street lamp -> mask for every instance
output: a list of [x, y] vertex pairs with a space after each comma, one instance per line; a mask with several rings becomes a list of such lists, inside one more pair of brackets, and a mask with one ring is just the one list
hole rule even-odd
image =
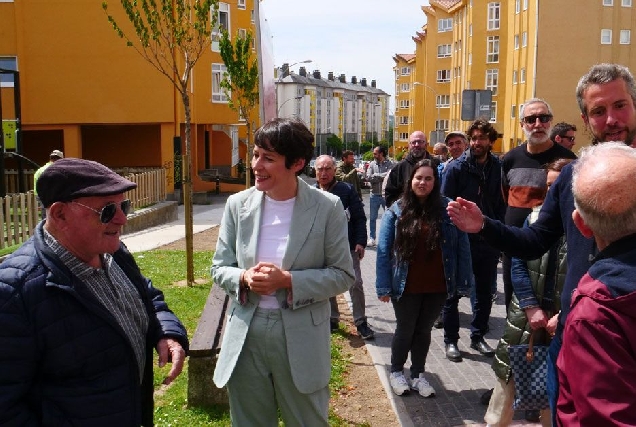
[[295, 96], [297, 97], [290, 98], [286, 100], [278, 107], [277, 112], [277, 117], [279, 117], [280, 112], [283, 106], [288, 102], [292, 100], [299, 100], [303, 98], [302, 96]]
[[438, 130], [439, 132], [441, 124], [440, 119], [440, 104], [438, 99], [439, 95], [436, 91], [436, 90], [431, 87], [430, 86], [420, 82], [414, 82], [413, 85], [416, 86], [422, 86], [430, 90], [434, 93], [436, 97], [435, 101], [437, 110], [437, 117], [435, 129], [435, 141], [431, 141], [431, 143], [434, 143], [441, 142], [440, 140]]

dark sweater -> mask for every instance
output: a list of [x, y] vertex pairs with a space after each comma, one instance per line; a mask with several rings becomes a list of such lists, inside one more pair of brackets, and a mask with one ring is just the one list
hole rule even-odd
[[[350, 250], [354, 250], [357, 244], [366, 247], [367, 242], [366, 217], [364, 210], [364, 206], [356, 191], [350, 184], [343, 182], [334, 180], [327, 191], [339, 197], [345, 210], [348, 211], [348, 238], [350, 246]], [[319, 183], [315, 186], [320, 189]]]

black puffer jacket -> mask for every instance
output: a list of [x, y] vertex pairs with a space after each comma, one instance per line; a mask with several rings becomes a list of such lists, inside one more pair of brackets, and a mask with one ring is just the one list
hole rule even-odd
[[188, 344], [186, 330], [165, 303], [162, 292], [153, 287], [150, 281], [141, 274], [133, 258], [123, 245], [114, 255], [115, 260], [138, 290], [147, 309], [150, 320], [146, 343], [146, 361], [142, 385], [134, 353], [126, 336], [115, 320], [48, 247], [44, 243], [41, 222], [34, 236], [0, 265], [0, 354], [0, 426], [148, 426], [153, 424], [153, 382], [152, 363], [153, 351], [159, 339], [168, 337], [178, 340], [187, 352]]

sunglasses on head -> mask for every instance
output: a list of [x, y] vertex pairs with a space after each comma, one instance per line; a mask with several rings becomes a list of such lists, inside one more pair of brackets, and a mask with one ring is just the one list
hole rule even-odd
[[[117, 209], [117, 204], [113, 202], [107, 204], [100, 210], [95, 209], [81, 203], [74, 201], [70, 202], [83, 207], [92, 211], [98, 214], [100, 218], [101, 223], [105, 224], [110, 222], [114, 217], [116, 213]], [[127, 216], [130, 210], [131, 206], [131, 201], [127, 199], [122, 201], [119, 205], [123, 213]]]
[[552, 120], [553, 116], [549, 114], [540, 114], [538, 115], [533, 115], [527, 116], [522, 119], [523, 122], [527, 124], [532, 124], [536, 123], [536, 120], [539, 119], [540, 123], [544, 123], [543, 124], [547, 123]]

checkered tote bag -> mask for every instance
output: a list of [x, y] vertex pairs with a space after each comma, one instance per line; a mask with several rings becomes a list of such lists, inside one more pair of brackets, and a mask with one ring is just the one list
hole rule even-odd
[[546, 386], [547, 372], [547, 359], [548, 347], [543, 345], [532, 345], [537, 331], [533, 331], [530, 336], [529, 344], [520, 345], [512, 345], [508, 347], [509, 358], [515, 384], [515, 395], [513, 405], [514, 410], [540, 410], [547, 409], [549, 405]]

